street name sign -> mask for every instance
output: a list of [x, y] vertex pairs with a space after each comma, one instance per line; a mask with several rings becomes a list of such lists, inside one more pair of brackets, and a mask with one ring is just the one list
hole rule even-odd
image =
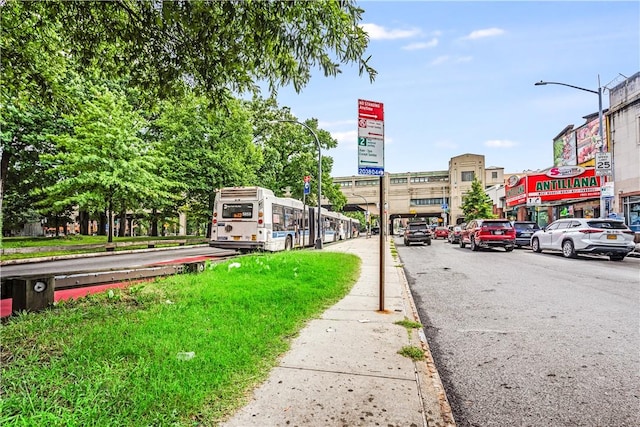
[[384, 111], [382, 103], [358, 99], [358, 174], [380, 176], [384, 175]]

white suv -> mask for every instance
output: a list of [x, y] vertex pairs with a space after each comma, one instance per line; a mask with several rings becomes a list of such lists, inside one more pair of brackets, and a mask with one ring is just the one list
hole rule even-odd
[[608, 255], [612, 261], [621, 261], [629, 253], [634, 250], [634, 233], [621, 220], [601, 219], [568, 218], [555, 221], [543, 229], [535, 232], [531, 238], [531, 247], [534, 252], [540, 252], [544, 250], [561, 251], [566, 258], [575, 258], [579, 253], [599, 254]]

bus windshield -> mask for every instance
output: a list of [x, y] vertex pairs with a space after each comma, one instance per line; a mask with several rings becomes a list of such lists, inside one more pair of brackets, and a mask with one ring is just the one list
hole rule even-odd
[[224, 203], [222, 211], [222, 218], [233, 218], [237, 219], [244, 218], [253, 218], [253, 203], [234, 203], [232, 204], [228, 203]]

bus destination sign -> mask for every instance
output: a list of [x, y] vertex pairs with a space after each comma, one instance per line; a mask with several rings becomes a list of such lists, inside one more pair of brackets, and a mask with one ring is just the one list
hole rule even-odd
[[358, 174], [380, 176], [384, 175], [384, 111], [382, 103], [358, 99]]

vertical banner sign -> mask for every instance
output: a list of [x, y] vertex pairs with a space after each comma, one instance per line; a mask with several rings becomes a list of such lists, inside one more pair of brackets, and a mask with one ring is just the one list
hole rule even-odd
[[384, 119], [383, 104], [378, 102], [370, 101], [359, 99], [358, 102], [358, 175], [365, 175], [384, 176]]

